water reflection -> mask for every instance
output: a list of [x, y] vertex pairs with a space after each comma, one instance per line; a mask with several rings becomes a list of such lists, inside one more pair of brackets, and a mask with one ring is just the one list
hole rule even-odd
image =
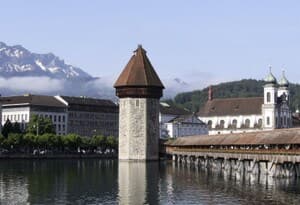
[[167, 162], [154, 163], [120, 162], [112, 160], [95, 160], [38, 160], [34, 161], [28, 160], [4, 160], [0, 161], [0, 204], [103, 204], [246, 204], [300, 204], [300, 185], [299, 180], [285, 179], [275, 179], [267, 176], [241, 175], [238, 173], [207, 171], [194, 166], [184, 166]]
[[158, 204], [158, 193], [159, 171], [159, 167], [157, 162], [147, 162], [149, 163], [141, 162], [127, 162], [123, 161], [119, 163], [119, 204], [147, 204], [145, 203], [153, 204]]

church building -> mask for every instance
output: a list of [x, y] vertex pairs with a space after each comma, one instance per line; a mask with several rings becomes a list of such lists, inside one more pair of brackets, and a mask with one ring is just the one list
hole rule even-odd
[[278, 83], [271, 70], [265, 79], [264, 92], [264, 97], [232, 98], [225, 98], [213, 99], [213, 92], [211, 86], [209, 89], [208, 100], [204, 106], [200, 108], [198, 113], [199, 119], [206, 123], [208, 126], [210, 135], [219, 134], [250, 132], [283, 128], [288, 128], [292, 127], [292, 114], [289, 105], [290, 98], [289, 87], [289, 83], [283, 71], [282, 77]]

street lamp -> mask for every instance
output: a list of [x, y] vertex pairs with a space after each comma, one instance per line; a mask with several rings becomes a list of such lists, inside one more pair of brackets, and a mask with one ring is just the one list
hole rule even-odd
[[39, 136], [39, 123], [38, 122], [32, 126], [34, 127], [32, 128], [36, 128], [36, 136]]

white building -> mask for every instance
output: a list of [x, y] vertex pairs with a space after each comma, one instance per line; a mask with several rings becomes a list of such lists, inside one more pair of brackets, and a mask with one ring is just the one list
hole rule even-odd
[[51, 119], [57, 135], [63, 135], [71, 133], [77, 134], [83, 136], [92, 136], [97, 134], [101, 134], [105, 136], [118, 136], [118, 106], [110, 100], [98, 99], [82, 97], [54, 96], [32, 95], [25, 95], [23, 96], [17, 96], [3, 97], [1, 98], [2, 104], [2, 127], [8, 118], [13, 123], [17, 122], [20, 124], [21, 130], [25, 131], [27, 123], [28, 123], [33, 115], [37, 115]]
[[2, 127], [8, 118], [12, 123], [19, 122], [21, 130], [25, 130], [27, 124], [30, 120], [33, 115], [37, 115], [51, 119], [55, 129], [57, 135], [63, 135], [67, 133], [67, 107], [61, 102], [57, 100], [52, 96], [32, 95], [25, 95], [21, 96], [2, 97], [2, 101], [4, 101], [2, 105]]
[[170, 105], [166, 103], [161, 102], [160, 105], [159, 122], [160, 120], [160, 137], [163, 138], [172, 138], [188, 136], [199, 135], [203, 135], [208, 134], [208, 129], [206, 124], [200, 120], [194, 115], [187, 111], [183, 109], [181, 109], [173, 105]]
[[209, 134], [222, 134], [233, 133], [250, 132], [264, 130], [270, 130], [280, 128], [287, 128], [292, 127], [292, 118], [291, 111], [289, 107], [289, 83], [284, 74], [284, 72], [278, 84], [271, 71], [265, 79], [266, 84], [264, 86], [264, 97], [236, 98], [227, 98], [213, 99], [211, 86], [209, 90], [208, 100], [204, 106], [199, 111], [198, 115], [200, 120], [201, 120], [207, 124], [209, 128]]

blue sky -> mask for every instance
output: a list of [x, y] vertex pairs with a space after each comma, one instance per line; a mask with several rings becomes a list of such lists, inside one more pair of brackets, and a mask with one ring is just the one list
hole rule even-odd
[[100, 76], [114, 80], [124, 67], [138, 44], [142, 44], [159, 75], [165, 80], [178, 77], [187, 82], [193, 84], [193, 88], [202, 87], [214, 83], [245, 78], [262, 79], [267, 73], [269, 64], [273, 65], [273, 73], [279, 77], [284, 66], [289, 81], [300, 83], [300, 1], [268, 1], [264, 0], [250, 1], [215, 1], [211, 0], [203, 1], [198, 0], [182, 1], [109, 1], [91, 0], [87, 1], [63, 0], [40, 1], [36, 0], [1, 1], [0, 16], [0, 40], [10, 45], [20, 44], [31, 51], [38, 53], [45, 53], [52, 52], [62, 58], [68, 63], [79, 67], [94, 76]]

